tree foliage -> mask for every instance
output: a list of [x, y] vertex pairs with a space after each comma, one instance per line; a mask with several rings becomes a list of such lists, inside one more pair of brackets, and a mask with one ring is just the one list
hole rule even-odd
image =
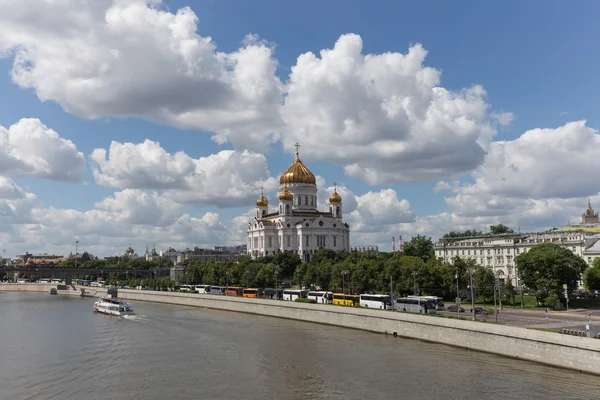
[[452, 231], [445, 234], [443, 236], [444, 239], [448, 239], [462, 237], [466, 237], [479, 236], [483, 234], [481, 231], [473, 230], [467, 230], [463, 231]]
[[491, 225], [489, 226], [491, 235], [492, 234], [501, 234], [514, 233], [514, 230], [502, 224], [497, 224], [499, 225]]
[[530, 250], [517, 256], [515, 260], [517, 267], [521, 274], [522, 280], [525, 286], [534, 291], [539, 304], [544, 304], [548, 307], [555, 307], [553, 303], [555, 296], [559, 296], [563, 284], [567, 284], [569, 288], [575, 289], [579, 280], [587, 265], [582, 258], [574, 254], [569, 250], [553, 243], [542, 243], [532, 247]]
[[421, 258], [425, 262], [429, 261], [430, 259], [434, 257], [434, 245], [432, 239], [429, 237], [418, 235], [413, 237], [412, 237], [410, 241], [404, 244], [404, 254], [408, 256], [412, 256]]
[[584, 276], [584, 285], [589, 291], [600, 290], [600, 258], [596, 258], [594, 261], [593, 266], [585, 271]]

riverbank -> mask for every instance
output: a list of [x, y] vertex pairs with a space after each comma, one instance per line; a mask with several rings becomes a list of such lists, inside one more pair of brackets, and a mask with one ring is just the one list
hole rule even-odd
[[[517, 358], [569, 369], [600, 375], [600, 340], [559, 334], [516, 327], [428, 316], [367, 309], [280, 301], [182, 293], [127, 290], [119, 289], [118, 298], [126, 300], [162, 303], [239, 312], [344, 327], [417, 339]], [[32, 284], [26, 284], [27, 290], [18, 290], [15, 284], [0, 285], [0, 291], [36, 291], [48, 293], [51, 285], [40, 285], [39, 289], [35, 290]], [[100, 296], [106, 293], [106, 289], [85, 287], [86, 294]]]

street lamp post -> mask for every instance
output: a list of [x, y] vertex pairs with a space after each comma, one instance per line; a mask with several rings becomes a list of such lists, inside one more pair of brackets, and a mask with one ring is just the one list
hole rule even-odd
[[469, 268], [470, 280], [471, 299], [473, 314], [472, 319], [475, 320], [476, 320], [476, 316], [474, 304], [474, 292], [473, 285], [472, 268]]
[[457, 265], [456, 276], [456, 298], [457, 314], [457, 318], [461, 317], [460, 316], [460, 307], [459, 300], [460, 302], [459, 291], [459, 280], [458, 267]]
[[300, 268], [297, 268], [296, 271], [298, 279], [298, 289], [301, 290], [300, 274], [301, 270]]
[[394, 304], [393, 287], [393, 279], [391, 275], [390, 278], [390, 296], [391, 308], [393, 312], [394, 310]]
[[249, 288], [249, 277], [250, 271], [248, 270], [246, 270], [246, 288]]
[[413, 281], [413, 289], [414, 295], [417, 295], [417, 291], [416, 278], [417, 273], [416, 271], [412, 271]]
[[226, 295], [228, 292], [228, 288], [229, 272], [226, 272]]

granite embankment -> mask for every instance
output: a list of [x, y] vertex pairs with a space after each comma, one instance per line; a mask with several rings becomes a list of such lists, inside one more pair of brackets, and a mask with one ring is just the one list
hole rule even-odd
[[[434, 316], [397, 313], [386, 311], [268, 300], [180, 293], [126, 290], [119, 289], [118, 298], [130, 301], [142, 301], [208, 308], [269, 316], [337, 326], [395, 335], [477, 350], [600, 375], [600, 340], [488, 323], [449, 319]], [[106, 289], [92, 288], [85, 288], [88, 294], [99, 296], [106, 293]], [[37, 291], [49, 292], [51, 285], [45, 285], [49, 288], [41, 288]], [[5, 290], [4, 285], [0, 285], [0, 291]]]

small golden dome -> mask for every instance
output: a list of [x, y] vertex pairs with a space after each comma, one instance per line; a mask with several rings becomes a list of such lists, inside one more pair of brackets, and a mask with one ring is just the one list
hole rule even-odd
[[335, 182], [334, 185], [334, 191], [330, 197], [329, 198], [329, 202], [332, 203], [340, 203], [342, 202], [342, 198], [341, 197], [337, 192], [337, 186]]
[[316, 184], [316, 179], [314, 174], [303, 164], [299, 158], [299, 154], [298, 149], [301, 146], [296, 142], [296, 157], [294, 161], [286, 171], [281, 175], [280, 180], [280, 185], [298, 183], [312, 184]]
[[293, 196], [287, 189], [287, 184], [279, 194], [279, 199], [283, 201], [289, 201], [293, 200]]
[[267, 207], [268, 205], [268, 201], [264, 196], [264, 189], [265, 188], [261, 187], [261, 194], [259, 198], [257, 199], [256, 204], [257, 207]]

